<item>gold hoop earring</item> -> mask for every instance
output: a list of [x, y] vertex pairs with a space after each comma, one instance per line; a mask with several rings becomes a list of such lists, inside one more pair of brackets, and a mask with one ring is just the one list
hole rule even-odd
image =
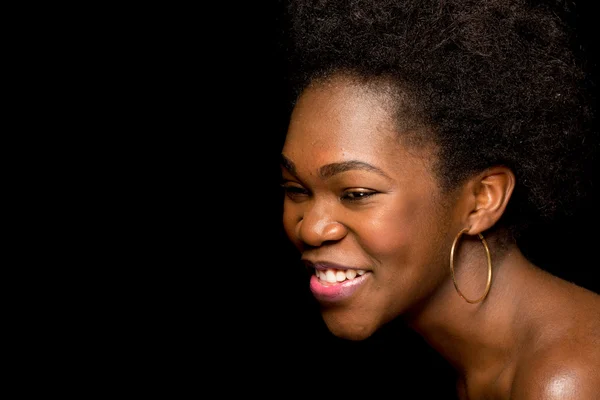
[[486, 286], [484, 294], [479, 298], [475, 300], [472, 300], [465, 297], [458, 287], [458, 285], [455, 277], [454, 266], [454, 254], [456, 245], [459, 239], [464, 233], [468, 231], [468, 227], [459, 232], [455, 238], [451, 248], [450, 257], [450, 267], [452, 278], [455, 288], [457, 292], [463, 299], [469, 303], [473, 304], [478, 303], [484, 300], [487, 296], [491, 286], [492, 276], [492, 267], [490, 251], [486, 241], [482, 234], [478, 232], [478, 236], [485, 250], [487, 258], [488, 270], [488, 274]]

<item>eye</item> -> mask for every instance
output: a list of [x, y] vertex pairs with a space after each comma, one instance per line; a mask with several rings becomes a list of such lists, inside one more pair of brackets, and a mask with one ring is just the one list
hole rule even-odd
[[289, 182], [285, 182], [280, 185], [287, 197], [293, 200], [299, 200], [300, 198], [309, 196], [309, 191], [302, 187], [296, 184]]
[[372, 190], [365, 189], [361, 189], [359, 190], [348, 190], [343, 193], [342, 198], [344, 200], [352, 201], [352, 202], [366, 199], [376, 194], [377, 194], [377, 192]]

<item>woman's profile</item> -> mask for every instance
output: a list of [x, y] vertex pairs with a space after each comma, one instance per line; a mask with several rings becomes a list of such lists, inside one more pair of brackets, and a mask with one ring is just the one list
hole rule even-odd
[[392, 321], [400, 320], [424, 338], [458, 373], [457, 392], [460, 399], [600, 399], [600, 294], [543, 270], [521, 247], [538, 223], [557, 220], [587, 194], [589, 160], [597, 153], [597, 140], [592, 124], [594, 110], [584, 84], [586, 75], [573, 52], [572, 42], [558, 3], [507, 0], [311, 1], [288, 1], [290, 49], [296, 97], [281, 155], [284, 229], [311, 275], [307, 286], [319, 304], [323, 320], [333, 336], [354, 341], [365, 340]]

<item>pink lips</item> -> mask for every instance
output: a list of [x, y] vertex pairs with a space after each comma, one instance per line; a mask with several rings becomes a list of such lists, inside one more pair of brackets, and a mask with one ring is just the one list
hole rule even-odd
[[312, 275], [310, 281], [310, 288], [313, 294], [318, 301], [327, 302], [338, 302], [349, 298], [360, 286], [366, 282], [367, 277], [371, 274], [367, 273], [361, 276], [358, 276], [353, 279], [335, 283], [328, 283], [320, 281], [316, 275]]

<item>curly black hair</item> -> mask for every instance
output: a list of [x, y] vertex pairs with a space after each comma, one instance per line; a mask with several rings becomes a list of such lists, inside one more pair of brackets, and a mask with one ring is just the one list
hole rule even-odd
[[575, 208], [582, 197], [588, 195], [592, 160], [597, 152], [597, 141], [592, 128], [593, 114], [589, 75], [576, 51], [574, 31], [567, 18], [573, 7], [571, 3], [514, 0], [291, 0], [287, 3], [286, 16], [293, 96], [297, 96], [311, 81], [342, 72], [367, 82], [385, 81], [392, 84], [400, 97], [398, 115], [418, 123], [424, 123], [432, 129], [422, 130], [423, 136], [432, 131], [435, 136], [422, 138], [437, 144], [439, 150], [437, 172], [442, 187], [449, 191], [472, 174], [495, 164], [508, 165], [516, 175], [517, 186], [502, 222], [516, 237], [534, 222], [550, 219]]

